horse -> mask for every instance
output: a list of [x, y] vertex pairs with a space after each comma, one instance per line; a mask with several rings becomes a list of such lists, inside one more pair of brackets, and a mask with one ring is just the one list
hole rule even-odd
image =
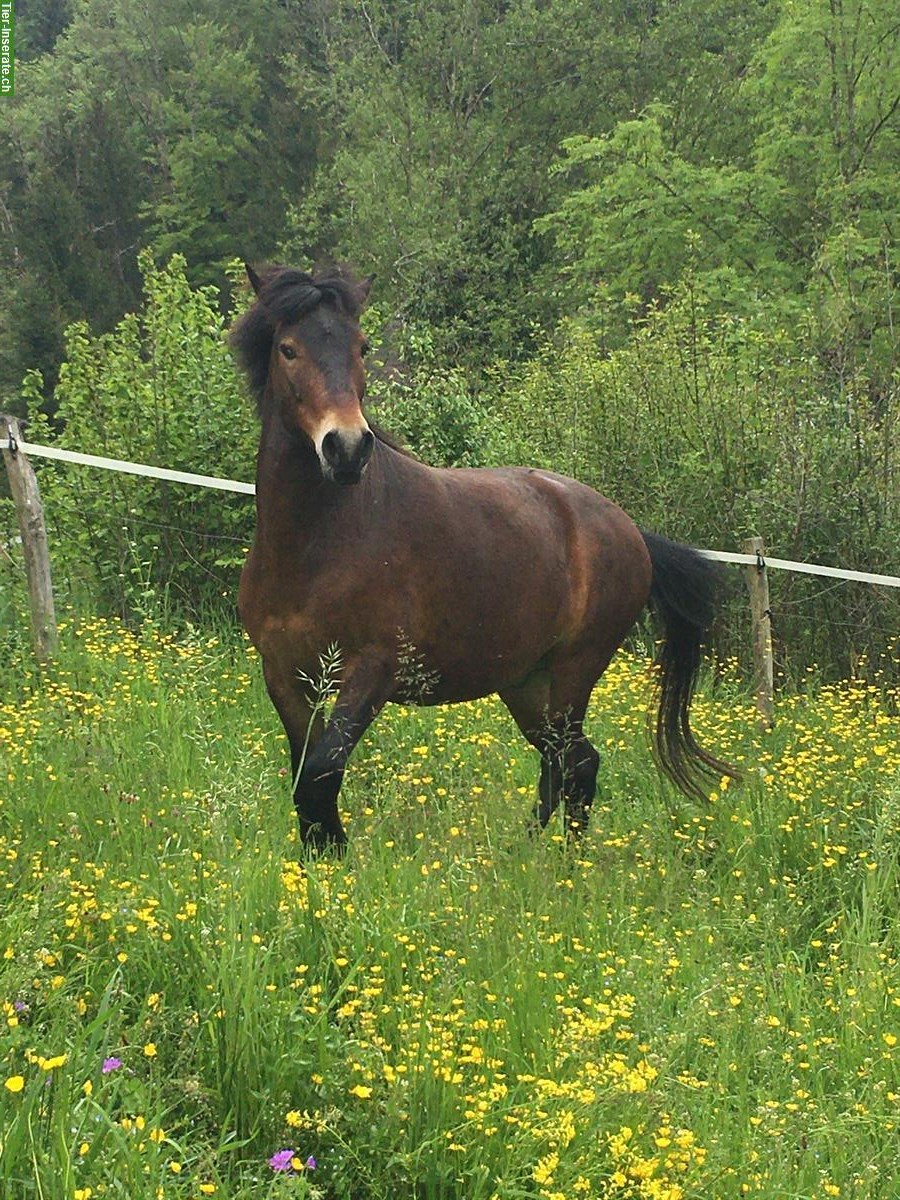
[[[541, 756], [534, 826], [543, 829], [562, 802], [568, 829], [584, 830], [595, 793], [600, 756], [582, 728], [591, 691], [645, 606], [656, 612], [664, 634], [659, 655], [655, 751], [661, 769], [685, 793], [703, 797], [703, 778], [736, 772], [697, 744], [688, 714], [718, 594], [718, 569], [695, 549], [639, 529], [620, 507], [580, 482], [549, 471], [529, 468], [433, 468], [419, 460], [364, 416], [366, 339], [359, 322], [371, 285], [337, 269], [313, 274], [282, 266], [256, 270], [246, 265], [256, 300], [231, 331], [231, 343], [257, 402], [261, 425], [256, 477], [257, 528], [240, 580], [238, 606], [243, 625], [261, 657], [266, 688], [286, 732], [290, 748], [294, 803], [304, 848], [342, 852], [347, 844], [337, 802], [347, 762], [359, 739], [388, 702], [440, 705], [499, 694], [522, 734]], [[328, 647], [340, 647], [340, 677], [330, 717], [308, 687]]]

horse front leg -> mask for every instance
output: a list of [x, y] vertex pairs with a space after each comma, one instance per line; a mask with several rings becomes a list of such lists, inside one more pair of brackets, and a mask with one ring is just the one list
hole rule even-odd
[[348, 760], [360, 738], [380, 711], [389, 696], [392, 676], [389, 670], [379, 665], [359, 662], [344, 666], [337, 698], [328, 721], [323, 723], [319, 704], [306, 694], [300, 679], [292, 679], [287, 698], [276, 680], [274, 689], [265, 673], [270, 694], [286, 728], [291, 748], [293, 795], [303, 846], [314, 851], [330, 850], [340, 854], [344, 852], [347, 840], [338, 809], [338, 798]]
[[558, 807], [563, 795], [564, 774], [561, 757], [557, 752], [542, 745], [539, 747], [541, 752], [541, 764], [538, 788], [538, 799], [534, 807], [531, 820], [531, 829], [536, 832], [545, 829]]

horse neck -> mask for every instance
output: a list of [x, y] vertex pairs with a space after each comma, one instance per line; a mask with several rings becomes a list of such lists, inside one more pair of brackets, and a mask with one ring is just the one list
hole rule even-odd
[[260, 530], [269, 529], [277, 537], [280, 529], [289, 527], [294, 537], [302, 526], [315, 520], [321, 509], [326, 495], [326, 488], [316, 454], [312, 446], [289, 434], [277, 414], [269, 412], [264, 418], [257, 460], [256, 483], [258, 526]]

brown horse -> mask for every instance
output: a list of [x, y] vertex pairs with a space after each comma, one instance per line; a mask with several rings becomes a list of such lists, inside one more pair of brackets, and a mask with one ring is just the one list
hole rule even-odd
[[[363, 416], [366, 341], [358, 322], [369, 288], [339, 274], [314, 277], [286, 267], [270, 268], [259, 277], [247, 267], [257, 300], [231, 336], [258, 403], [262, 424], [257, 473], [257, 531], [241, 580], [239, 606], [244, 625], [262, 657], [266, 686], [288, 734], [301, 839], [309, 846], [342, 848], [347, 841], [336, 804], [345, 766], [358, 740], [387, 701], [439, 704], [499, 693], [523, 734], [542, 756], [536, 819], [543, 828], [562, 799], [570, 825], [584, 827], [594, 795], [599, 756], [581, 727], [592, 689], [649, 600], [663, 624], [656, 743], [661, 768], [684, 790], [699, 795], [699, 775], [733, 771], [698, 746], [687, 718], [700, 663], [701, 642], [713, 615], [717, 570], [696, 551], [641, 531], [619, 507], [573, 479], [534, 469], [433, 469], [401, 450]], [[341, 676], [337, 699], [326, 724], [308, 689], [328, 646], [341, 648]]]

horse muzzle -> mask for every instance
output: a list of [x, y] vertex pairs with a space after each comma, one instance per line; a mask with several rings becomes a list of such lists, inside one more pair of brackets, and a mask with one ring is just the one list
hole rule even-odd
[[374, 450], [375, 438], [368, 425], [361, 429], [332, 429], [325, 434], [318, 449], [320, 462], [324, 478], [337, 484], [358, 484]]

